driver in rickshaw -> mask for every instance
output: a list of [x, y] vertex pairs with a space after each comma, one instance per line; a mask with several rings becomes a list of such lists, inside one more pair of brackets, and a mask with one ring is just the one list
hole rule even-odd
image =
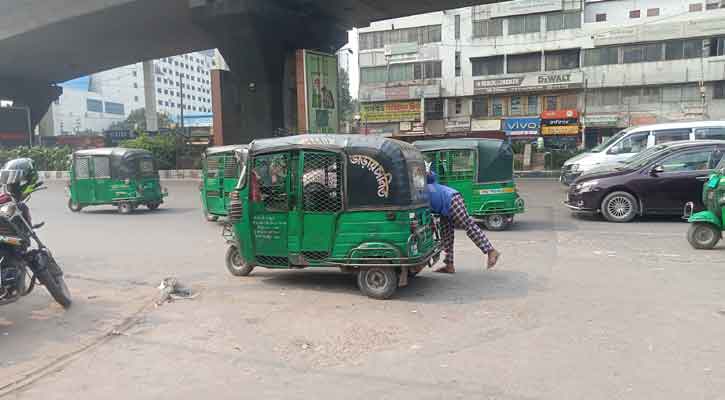
[[493, 268], [502, 254], [495, 249], [483, 231], [468, 213], [464, 200], [460, 193], [454, 189], [438, 183], [436, 174], [428, 170], [427, 181], [427, 191], [429, 195], [432, 212], [440, 215], [440, 229], [442, 246], [445, 253], [444, 266], [434, 272], [455, 274], [454, 259], [454, 244], [455, 236], [454, 227], [457, 226], [465, 229], [467, 235], [482, 252], [487, 255], [487, 269]]

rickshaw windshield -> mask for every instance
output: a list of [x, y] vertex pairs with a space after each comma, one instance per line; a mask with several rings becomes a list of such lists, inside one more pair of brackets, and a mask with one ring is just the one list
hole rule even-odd
[[119, 172], [122, 179], [131, 178], [153, 178], [158, 176], [158, 174], [154, 161], [151, 157], [133, 157], [135, 158], [125, 159], [121, 161]]
[[479, 154], [478, 177], [478, 182], [492, 182], [507, 181], [513, 179], [513, 152], [509, 144], [503, 141], [491, 140], [483, 140], [478, 143]]

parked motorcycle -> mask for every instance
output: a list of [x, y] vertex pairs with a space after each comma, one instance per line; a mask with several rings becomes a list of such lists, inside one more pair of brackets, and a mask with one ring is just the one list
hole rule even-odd
[[41, 241], [36, 233], [45, 223], [33, 225], [27, 203], [33, 193], [45, 189], [42, 182], [37, 181], [37, 174], [30, 159], [18, 159], [7, 162], [0, 172], [0, 180], [4, 193], [0, 194], [0, 305], [10, 304], [29, 294], [38, 283], [44, 286], [55, 300], [65, 308], [70, 307], [72, 301], [70, 293], [63, 276], [63, 271], [55, 260], [49, 248]]

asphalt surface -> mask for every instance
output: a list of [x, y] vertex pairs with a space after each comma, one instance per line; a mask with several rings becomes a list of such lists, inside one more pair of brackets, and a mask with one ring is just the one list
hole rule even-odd
[[[40, 233], [65, 268], [76, 303], [65, 312], [40, 288], [18, 303], [0, 308], [0, 397], [15, 399], [156, 399], [205, 397], [211, 399], [269, 398], [420, 399], [725, 399], [725, 246], [711, 251], [693, 251], [684, 238], [688, 225], [675, 219], [649, 219], [625, 225], [610, 224], [597, 218], [575, 218], [561, 205], [564, 189], [554, 181], [530, 180], [519, 182], [529, 208], [511, 231], [489, 235], [503, 254], [499, 268], [485, 272], [483, 257], [461, 231], [456, 240], [457, 275], [439, 275], [426, 270], [391, 301], [374, 301], [359, 294], [352, 276], [333, 271], [255, 271], [250, 278], [234, 278], [225, 269], [221, 226], [203, 221], [195, 182], [169, 184], [170, 200], [157, 212], [140, 211], [127, 217], [110, 208], [89, 209], [75, 215], [66, 209], [63, 187], [57, 183], [31, 201], [35, 220], [48, 222]], [[173, 276], [194, 289], [199, 297], [154, 307], [160, 280]]]

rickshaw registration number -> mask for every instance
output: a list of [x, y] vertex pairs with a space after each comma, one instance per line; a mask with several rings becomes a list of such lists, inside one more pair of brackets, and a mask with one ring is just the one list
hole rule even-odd
[[511, 188], [502, 188], [498, 189], [488, 189], [480, 190], [479, 193], [481, 195], [495, 194], [508, 193], [513, 193], [515, 189]]

